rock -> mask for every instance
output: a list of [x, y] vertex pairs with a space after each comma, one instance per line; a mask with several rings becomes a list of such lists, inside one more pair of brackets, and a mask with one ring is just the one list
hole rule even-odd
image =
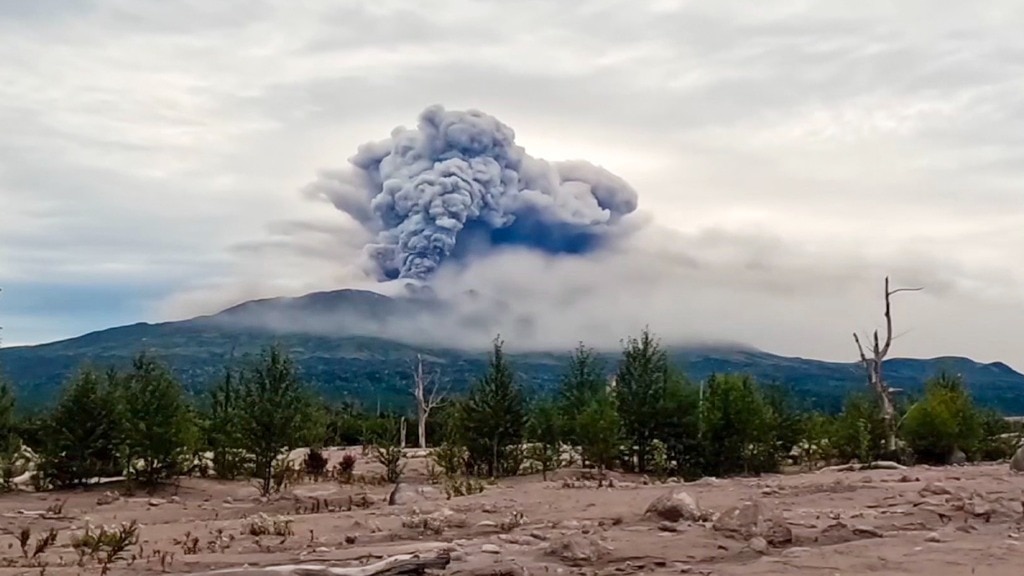
[[388, 505], [393, 506], [401, 506], [419, 503], [432, 500], [436, 500], [440, 498], [440, 494], [438, 490], [430, 486], [422, 485], [414, 485], [398, 482], [388, 495]]
[[181, 504], [182, 502], [181, 498], [177, 496], [171, 496], [168, 501], [173, 504]]
[[223, 499], [223, 503], [226, 504], [233, 504], [234, 501], [232, 497], [230, 496], [228, 496]]
[[860, 536], [865, 536], [877, 538], [881, 538], [885, 535], [879, 530], [871, 526], [861, 525], [852, 527], [853, 534]]
[[716, 531], [721, 532], [728, 536], [745, 540], [749, 540], [755, 537], [763, 537], [771, 546], [778, 546], [791, 543], [793, 539], [792, 531], [781, 515], [774, 511], [759, 499], [745, 501], [737, 506], [728, 509], [722, 512], [714, 522], [712, 528]]
[[665, 532], [679, 532], [679, 526], [675, 523], [667, 521], [663, 521], [658, 524], [658, 529]]
[[952, 452], [949, 457], [949, 463], [953, 465], [961, 465], [967, 463], [967, 457], [965, 453], [958, 448], [954, 448]]
[[166, 503], [166, 501], [161, 499], [155, 498], [153, 498], [148, 501], [148, 506], [153, 507], [157, 507], [162, 505]]
[[951, 489], [938, 482], [929, 482], [919, 490], [919, 494], [923, 497], [929, 495], [950, 495], [953, 493]]
[[481, 552], [491, 554], [501, 554], [501, 549], [497, 545], [491, 544], [484, 544], [481, 548]]
[[96, 499], [97, 506], [101, 506], [108, 505], [121, 499], [120, 494], [116, 491], [112, 491], [110, 492], [106, 492]]
[[947, 539], [943, 537], [937, 532], [932, 532], [925, 537], [925, 542], [934, 543], [942, 543], [947, 541]]
[[699, 521], [703, 519], [704, 515], [696, 499], [687, 492], [679, 488], [675, 488], [658, 497], [648, 505], [644, 513], [644, 517], [654, 517], [671, 522], [678, 522], [682, 520], [691, 521]]
[[751, 550], [760, 554], [764, 554], [768, 552], [769, 546], [766, 540], [760, 536], [756, 536], [748, 541], [748, 545]]
[[782, 552], [782, 556], [787, 557], [797, 557], [811, 551], [811, 548], [805, 547], [794, 547], [786, 549]]
[[582, 563], [593, 563], [603, 558], [608, 550], [607, 546], [602, 543], [595, 537], [589, 537], [574, 535], [561, 538], [549, 544], [545, 551], [546, 555], [557, 557], [569, 565], [578, 565]]
[[1016, 452], [1010, 462], [1010, 467], [1011, 471], [1018, 472], [1024, 472], [1024, 447], [1020, 447]]

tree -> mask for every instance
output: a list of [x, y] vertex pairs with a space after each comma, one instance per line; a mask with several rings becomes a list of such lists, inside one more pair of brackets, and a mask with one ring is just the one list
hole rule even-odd
[[529, 417], [527, 433], [531, 444], [529, 457], [540, 465], [543, 479], [547, 481], [547, 473], [559, 466], [561, 455], [561, 440], [562, 436], [561, 425], [558, 407], [554, 402], [548, 399], [542, 399], [534, 404]]
[[417, 406], [417, 418], [419, 447], [424, 450], [427, 446], [427, 421], [432, 410], [444, 402], [446, 390], [440, 389], [440, 378], [438, 372], [431, 375], [424, 373], [422, 356], [418, 354], [416, 367], [413, 374], [414, 378], [414, 387], [413, 391]]
[[559, 410], [562, 421], [565, 439], [574, 444], [580, 443], [576, 423], [583, 410], [599, 395], [606, 391], [607, 381], [603, 374], [602, 364], [592, 349], [587, 347], [581, 342], [571, 354], [568, 367], [560, 382], [558, 393]]
[[646, 472], [649, 462], [649, 449], [651, 441], [656, 438], [660, 412], [670, 372], [667, 355], [646, 327], [639, 338], [628, 338], [615, 380], [616, 403], [625, 439], [631, 443], [631, 457], [640, 472]]
[[977, 451], [983, 435], [983, 424], [982, 415], [972, 402], [961, 377], [943, 373], [926, 383], [924, 397], [910, 408], [903, 420], [901, 428], [903, 438], [919, 460], [930, 463], [948, 463], [957, 448], [973, 455]]
[[527, 420], [525, 396], [502, 350], [503, 343], [499, 337], [494, 340], [487, 372], [471, 388], [462, 406], [461, 420], [462, 434], [471, 467], [478, 472], [484, 470], [489, 477], [517, 474], [522, 457], [520, 451]]
[[276, 345], [263, 350], [259, 356], [242, 369], [239, 377], [240, 421], [239, 429], [242, 447], [253, 456], [253, 476], [257, 480], [261, 495], [269, 495], [274, 489], [273, 477], [277, 460], [287, 449], [297, 447], [305, 434], [303, 420], [309, 405], [304, 386], [299, 378], [293, 360]]
[[92, 368], [86, 367], [81, 370], [65, 387], [57, 404], [49, 416], [44, 434], [44, 445], [40, 463], [40, 471], [44, 479], [56, 487], [83, 485], [89, 480], [104, 475], [119, 475], [123, 473], [124, 431], [121, 406], [122, 397], [118, 394], [116, 372], [108, 371], [105, 378]]
[[[141, 352], [133, 361], [132, 369], [124, 379], [124, 397], [126, 444], [130, 473], [141, 480], [145, 486], [152, 488], [160, 482], [182, 473], [185, 458], [190, 454], [194, 435], [194, 425], [192, 415], [180, 385], [165, 366], [146, 354]], [[142, 467], [137, 470], [136, 463]]]
[[621, 436], [621, 425], [618, 411], [615, 405], [615, 397], [606, 390], [595, 395], [581, 411], [577, 420], [577, 432], [581, 450], [584, 459], [595, 466], [600, 474], [613, 465], [619, 455]]
[[684, 375], [673, 370], [668, 378], [664, 395], [659, 410], [656, 437], [665, 443], [668, 459], [674, 473], [689, 477], [699, 475], [702, 453], [700, 441], [700, 407], [699, 390], [686, 379]]
[[845, 401], [842, 412], [838, 415], [832, 428], [832, 437], [829, 441], [829, 446], [834, 450], [835, 456], [844, 461], [855, 459], [865, 463], [879, 459], [885, 449], [887, 429], [886, 424], [881, 412], [877, 408], [877, 402], [872, 392], [850, 394]]
[[742, 473], [757, 474], [772, 471], [778, 466], [778, 450], [771, 415], [754, 380], [749, 375], [730, 374], [726, 375], [712, 375], [707, 382], [707, 389], [702, 408], [702, 442], [705, 452], [704, 459], [705, 473], [720, 476]]
[[0, 490], [4, 489], [14, 476], [14, 461], [20, 446], [20, 441], [16, 433], [15, 404], [14, 395], [7, 382], [0, 379]]
[[212, 453], [212, 463], [215, 475], [224, 479], [233, 480], [244, 472], [247, 462], [247, 455], [240, 449], [243, 442], [241, 434], [242, 417], [239, 390], [233, 372], [226, 368], [223, 379], [209, 391], [209, 412], [206, 420], [206, 445]]
[[896, 411], [891, 389], [884, 380], [882, 371], [883, 363], [889, 352], [893, 338], [893, 324], [891, 312], [891, 297], [897, 293], [909, 291], [918, 291], [923, 288], [906, 288], [890, 289], [890, 283], [887, 275], [884, 284], [884, 300], [885, 336], [884, 341], [880, 341], [878, 330], [874, 330], [869, 356], [858, 335], [854, 332], [853, 337], [857, 346], [861, 362], [865, 369], [869, 386], [874, 393], [879, 404], [886, 431], [886, 451], [891, 455], [897, 451], [896, 438], [897, 430]]

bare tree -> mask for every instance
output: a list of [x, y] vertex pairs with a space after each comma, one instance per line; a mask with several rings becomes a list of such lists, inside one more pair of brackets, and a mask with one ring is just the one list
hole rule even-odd
[[414, 393], [417, 405], [419, 447], [423, 449], [427, 447], [426, 423], [431, 410], [443, 404], [447, 389], [442, 389], [439, 373], [425, 374], [422, 357], [418, 353], [416, 366], [413, 372], [414, 380]]
[[896, 432], [895, 409], [891, 388], [884, 382], [882, 371], [883, 362], [889, 352], [893, 338], [893, 325], [891, 311], [891, 297], [899, 292], [919, 291], [924, 288], [903, 288], [891, 289], [888, 275], [885, 279], [884, 301], [885, 333], [884, 340], [880, 340], [878, 330], [874, 330], [870, 349], [866, 351], [858, 335], [854, 332], [853, 336], [858, 348], [861, 362], [866, 371], [869, 385], [875, 393], [879, 401], [886, 430], [886, 450], [891, 453], [896, 450]]

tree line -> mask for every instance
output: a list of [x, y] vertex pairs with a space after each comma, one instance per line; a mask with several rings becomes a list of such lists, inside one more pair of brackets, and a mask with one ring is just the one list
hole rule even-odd
[[942, 373], [927, 383], [923, 396], [895, 403], [894, 413], [899, 442], [894, 452], [887, 413], [869, 388], [851, 395], [837, 415], [804, 410], [782, 385], [760, 383], [746, 374], [719, 374], [695, 383], [671, 363], [655, 335], [648, 330], [626, 340], [617, 366], [605, 366], [595, 351], [581, 344], [571, 353], [556, 391], [532, 393], [504, 352], [502, 340], [495, 339], [487, 367], [464, 395], [448, 397], [436, 388], [427, 389], [422, 360], [414, 372], [416, 410], [409, 414], [367, 412], [350, 403], [330, 404], [315, 397], [285, 350], [271, 346], [236, 369], [225, 368], [222, 378], [202, 397], [190, 397], [164, 364], [150, 354], [140, 353], [126, 372], [86, 366], [67, 381], [56, 404], [44, 414], [19, 418], [11, 386], [0, 381], [0, 480], [6, 483], [19, 473], [19, 456], [25, 446], [37, 454], [37, 489], [81, 486], [100, 476], [124, 476], [148, 488], [184, 475], [211, 474], [224, 479], [250, 478], [267, 494], [280, 485], [281, 457], [293, 448], [309, 446], [314, 460], [323, 446], [363, 444], [375, 446], [392, 482], [399, 476], [407, 422], [416, 421], [418, 443], [432, 446], [447, 476], [494, 478], [536, 470], [544, 473], [574, 460], [573, 465], [688, 478], [776, 472], [788, 463], [818, 464], [838, 461], [891, 459], [934, 463], [1009, 458], [1015, 446], [1009, 423], [993, 412], [976, 408], [961, 377]]

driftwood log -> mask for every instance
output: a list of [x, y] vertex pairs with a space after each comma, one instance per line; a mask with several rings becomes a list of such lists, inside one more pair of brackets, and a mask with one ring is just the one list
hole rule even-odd
[[210, 576], [221, 575], [244, 576], [421, 576], [428, 570], [444, 570], [451, 562], [450, 554], [443, 552], [433, 556], [425, 557], [418, 554], [406, 554], [394, 556], [378, 562], [364, 566], [348, 567], [331, 567], [322, 565], [302, 564], [254, 567], [231, 568], [193, 574], [193, 576]]

